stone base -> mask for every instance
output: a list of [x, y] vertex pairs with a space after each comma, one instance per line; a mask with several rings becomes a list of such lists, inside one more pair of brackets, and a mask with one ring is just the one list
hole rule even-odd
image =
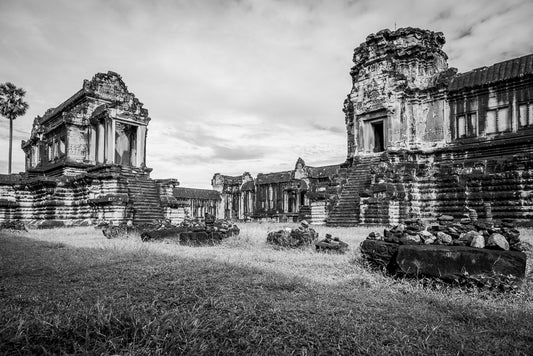
[[466, 274], [471, 275], [511, 275], [522, 279], [525, 275], [526, 267], [526, 254], [522, 252], [481, 249], [469, 247], [436, 245], [399, 245], [377, 240], [365, 240], [361, 245], [361, 252], [368, 260], [386, 268], [391, 272], [414, 276], [424, 276], [437, 277], [443, 279], [453, 279]]

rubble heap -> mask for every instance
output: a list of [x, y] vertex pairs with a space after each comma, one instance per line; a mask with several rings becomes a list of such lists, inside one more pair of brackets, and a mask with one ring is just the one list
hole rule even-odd
[[318, 233], [313, 229], [309, 227], [309, 223], [305, 220], [303, 220], [298, 228], [292, 229], [287, 227], [281, 230], [269, 232], [267, 236], [267, 243], [272, 245], [276, 247], [289, 248], [295, 248], [307, 246], [312, 244], [318, 237]]
[[321, 252], [333, 253], [344, 254], [348, 249], [348, 244], [340, 240], [338, 237], [334, 237], [330, 234], [326, 234], [324, 239], [320, 241], [315, 243], [316, 251]]
[[450, 215], [441, 215], [436, 222], [426, 225], [420, 219], [410, 219], [389, 229], [385, 229], [383, 233], [373, 232], [360, 245], [362, 256], [372, 264], [383, 268], [392, 274], [423, 276], [456, 281], [462, 278], [481, 280], [496, 280], [500, 282], [510, 276], [517, 281], [525, 276], [527, 256], [523, 251], [531, 251], [532, 247], [529, 243], [520, 241], [520, 233], [511, 219], [504, 219], [499, 223], [477, 221], [475, 216], [466, 216], [457, 221]]
[[215, 244], [220, 242], [224, 239], [229, 237], [239, 235], [240, 229], [230, 221], [221, 219], [216, 219], [210, 216], [203, 221], [196, 219], [185, 219], [182, 223], [177, 226], [164, 226], [157, 229], [145, 231], [141, 233], [141, 240], [146, 241], [168, 239], [180, 244], [191, 245], [196, 245]]
[[201, 245], [218, 243], [224, 239], [233, 236], [239, 235], [240, 229], [230, 221], [221, 219], [216, 219], [213, 217], [206, 217], [205, 222], [197, 219], [186, 218], [183, 222], [178, 225], [171, 224], [168, 220], [162, 221], [156, 226], [151, 225], [139, 226], [128, 226], [124, 225], [118, 226], [107, 226], [102, 230], [104, 235], [108, 238], [115, 238], [127, 235], [134, 232], [139, 233], [143, 241], [153, 241], [167, 239], [180, 244], [193, 245]]
[[23, 222], [18, 220], [10, 220], [8, 221], [0, 222], [0, 231], [4, 230], [13, 231], [27, 231], [27, 229]]
[[441, 215], [436, 222], [427, 226], [419, 219], [407, 219], [403, 224], [399, 224], [389, 229], [384, 229], [383, 235], [376, 232], [371, 232], [367, 239], [378, 240], [382, 240], [386, 242], [408, 245], [440, 245], [467, 246], [471, 247], [504, 250], [523, 251], [529, 249], [528, 244], [520, 241], [520, 232], [517, 230], [513, 219], [503, 219], [501, 223], [497, 224], [490, 222], [482, 222], [465, 215], [460, 221], [456, 221], [453, 216], [447, 215]]

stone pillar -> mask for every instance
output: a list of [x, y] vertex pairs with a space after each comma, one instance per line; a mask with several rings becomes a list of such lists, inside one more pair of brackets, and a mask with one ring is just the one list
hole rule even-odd
[[97, 133], [95, 126], [90, 126], [89, 141], [89, 160], [95, 163], [97, 162], [97, 147], [96, 143], [97, 139], [96, 137]]
[[103, 124], [102, 123], [98, 123], [96, 130], [96, 162], [98, 163], [102, 163], [104, 162], [105, 142], [105, 128]]
[[141, 166], [146, 164], [146, 143], [147, 127], [145, 126], [138, 126], [137, 131], [137, 155], [136, 162], [137, 160], [136, 166], [140, 167]]
[[108, 132], [109, 130], [109, 126], [107, 121], [104, 121], [101, 125], [102, 129], [103, 127], [103, 133], [102, 131], [104, 145], [103, 146], [103, 163], [108, 163], [108, 158], [109, 136]]
[[239, 203], [238, 218], [240, 219], [244, 219], [244, 203], [245, 205], [244, 196], [244, 192], [241, 192], [240, 195]]
[[115, 146], [116, 142], [115, 137], [115, 120], [111, 119], [109, 121], [110, 130], [109, 128], [109, 135], [108, 144], [109, 142], [108, 149], [109, 149], [108, 154], [108, 160], [113, 163], [117, 163], [113, 161], [115, 161]]

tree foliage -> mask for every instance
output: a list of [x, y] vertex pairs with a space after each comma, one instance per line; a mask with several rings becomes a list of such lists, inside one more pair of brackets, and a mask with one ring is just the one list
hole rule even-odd
[[24, 97], [26, 93], [24, 89], [18, 88], [13, 84], [9, 82], [0, 84], [0, 115], [1, 115], [8, 119], [13, 120], [20, 116], [24, 115], [28, 108], [28, 104], [24, 101]]

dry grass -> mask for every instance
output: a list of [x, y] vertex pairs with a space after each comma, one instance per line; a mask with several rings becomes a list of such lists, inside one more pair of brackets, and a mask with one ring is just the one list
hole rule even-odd
[[[225, 240], [220, 246], [190, 247], [161, 242], [142, 243], [139, 236], [110, 240], [91, 228], [79, 228], [32, 231], [28, 233], [0, 234], [0, 354], [112, 353], [127, 354], [213, 354], [217, 353], [298, 354], [326, 353], [357, 354], [421, 353], [426, 354], [531, 354], [533, 350], [533, 283], [530, 277], [518, 294], [504, 295], [463, 291], [451, 288], [445, 290], [427, 289], [415, 282], [394, 280], [366, 269], [359, 261], [357, 246], [374, 228], [316, 228], [322, 237], [327, 231], [350, 244], [351, 250], [345, 255], [316, 254], [311, 248], [299, 250], [276, 250], [265, 243], [267, 231], [280, 229], [284, 224], [241, 224], [241, 235]], [[533, 243], [532, 230], [522, 230], [523, 239]]]

